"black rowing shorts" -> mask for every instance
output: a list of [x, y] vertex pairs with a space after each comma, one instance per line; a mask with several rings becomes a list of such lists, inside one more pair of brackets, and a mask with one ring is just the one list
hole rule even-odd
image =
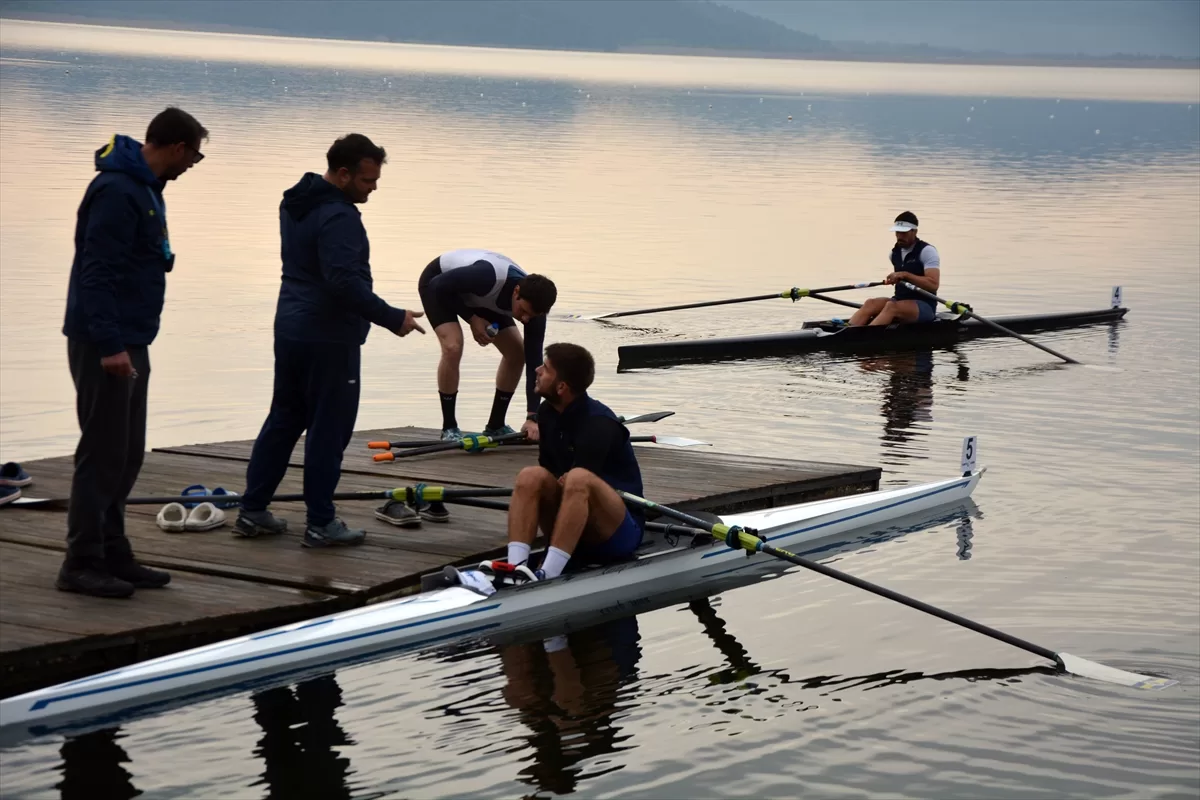
[[510, 316], [498, 313], [489, 309], [479, 308], [470, 308], [466, 314], [456, 311], [449, 305], [441, 301], [431, 287], [432, 279], [441, 274], [440, 257], [435, 259], [423, 270], [418, 283], [418, 291], [426, 318], [432, 329], [445, 323], [456, 321], [457, 317], [469, 322], [471, 315], [477, 315], [491, 323], [495, 323], [502, 329], [515, 326], [515, 320]]

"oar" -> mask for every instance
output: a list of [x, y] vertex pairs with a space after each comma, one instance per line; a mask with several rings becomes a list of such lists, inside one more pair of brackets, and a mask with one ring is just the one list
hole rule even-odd
[[684, 437], [657, 435], [651, 435], [647, 436], [632, 436], [628, 439], [632, 443], [642, 443], [644, 442], [662, 444], [678, 447], [711, 446], [711, 443]]
[[490, 437], [481, 434], [465, 435], [461, 441], [447, 441], [425, 446], [408, 449], [399, 454], [387, 453], [380, 453], [373, 458], [377, 461], [388, 461], [432, 453], [456, 450], [463, 450], [467, 452], [479, 452], [483, 450], [498, 446], [503, 443], [525, 438], [525, 433], [517, 432]]
[[[423, 447], [444, 444], [439, 440], [432, 440], [426, 439], [422, 440], [381, 441], [371, 442], [367, 445], [369, 449], [375, 449], [386, 450], [395, 448], [400, 449]], [[675, 414], [675, 411], [661, 411], [644, 414], [630, 418], [618, 417], [618, 421], [626, 425], [640, 423], [651, 423], [659, 421]]]
[[[512, 488], [473, 488], [451, 489], [441, 486], [418, 485], [384, 490], [349, 492], [335, 492], [331, 499], [335, 501], [395, 500], [409, 502], [439, 502], [452, 498], [510, 496]], [[165, 505], [170, 503], [195, 504], [206, 502], [236, 506], [242, 501], [241, 495], [203, 495], [135, 497], [128, 498], [124, 501], [126, 505]], [[51, 498], [21, 497], [7, 504], [7, 506], [45, 510], [60, 510], [68, 507], [71, 498]], [[304, 493], [286, 493], [272, 496], [269, 502], [297, 502], [306, 500]]]
[[1177, 681], [1133, 673], [1110, 667], [1066, 653], [1059, 653], [966, 618], [789, 552], [772, 546], [758, 536], [758, 532], [720, 523], [713, 523], [619, 490], [618, 494], [628, 503], [657, 511], [693, 526], [707, 530], [734, 549], [743, 549], [751, 553], [762, 552], [940, 618], [1053, 661], [1064, 671], [1081, 676], [1134, 688], [1158, 690], [1174, 685]]
[[834, 304], [857, 309], [862, 307], [862, 304], [831, 297], [816, 293], [810, 293], [810, 297]]
[[[656, 443], [679, 447], [711, 446], [711, 443], [684, 437], [664, 435], [629, 436], [630, 443]], [[431, 447], [410, 449], [401, 453], [386, 452], [375, 454], [372, 459], [377, 462], [387, 462], [419, 453], [440, 452], [451, 448], [439, 447], [435, 450]], [[508, 440], [498, 443], [505, 446], [537, 445], [535, 441], [522, 438]], [[399, 447], [404, 443], [370, 443], [376, 445], [388, 444], [394, 447]], [[480, 446], [489, 448], [499, 445], [491, 444]]]
[[973, 318], [1005, 334], [1020, 340], [1071, 364], [1080, 364], [1080, 362], [1004, 327], [975, 313], [969, 305], [953, 302], [949, 302], [908, 282], [902, 282], [903, 286], [929, 299], [946, 307], [954, 313]]
[[612, 312], [595, 315], [566, 315], [570, 318], [582, 320], [597, 320], [689, 309], [776, 299], [790, 299], [794, 302], [804, 297], [831, 292], [873, 287], [883, 285], [883, 282], [866, 282], [813, 289], [793, 288], [777, 293], [677, 305], [636, 310]]
[[618, 417], [618, 421], [625, 425], [640, 423], [654, 423], [675, 414], [675, 411], [661, 411], [659, 412], [653, 412], [629, 418], [623, 417]]

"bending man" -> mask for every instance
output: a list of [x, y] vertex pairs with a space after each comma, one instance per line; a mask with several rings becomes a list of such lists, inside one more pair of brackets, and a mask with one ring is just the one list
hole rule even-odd
[[[537, 408], [538, 401], [534, 386], [545, 336], [546, 316], [558, 296], [554, 283], [544, 276], [526, 273], [509, 258], [493, 251], [464, 249], [448, 252], [431, 261], [417, 283], [423, 306], [441, 347], [437, 379], [443, 417], [442, 440], [462, 440], [456, 417], [456, 404], [464, 339], [458, 317], [468, 322], [474, 340], [481, 346], [495, 345], [502, 357], [496, 376], [496, 391], [490, 417], [483, 433], [490, 436], [516, 432], [504, 422], [508, 406], [518, 386], [523, 364], [526, 375], [527, 414], [521, 429], [530, 439], [538, 440]], [[514, 320], [522, 322], [525, 337], [516, 329]]]
[[[642, 540], [645, 519], [641, 509], [629, 509], [614, 489], [642, 495], [642, 477], [627, 430], [607, 406], [586, 394], [596, 374], [593, 359], [586, 349], [574, 344], [558, 343], [547, 346], [544, 363], [536, 370], [536, 391], [544, 400], [537, 413], [541, 432], [538, 466], [524, 468], [517, 477], [508, 511], [508, 564], [493, 562], [480, 564], [485, 572], [517, 571], [527, 580], [547, 580], [559, 576], [572, 557], [585, 562], [613, 562], [631, 558]], [[533, 572], [526, 563], [539, 526], [551, 541], [540, 568]]]
[[850, 326], [875, 325], [888, 325], [895, 323], [929, 322], [935, 318], [935, 307], [933, 302], [898, 283], [907, 282], [936, 295], [940, 285], [940, 258], [935, 247], [917, 237], [917, 218], [912, 212], [906, 211], [897, 216], [891, 230], [896, 234], [896, 243], [889, 256], [894, 269], [885, 279], [885, 283], [896, 286], [893, 298], [873, 298], [867, 301], [852, 316], [849, 322]]

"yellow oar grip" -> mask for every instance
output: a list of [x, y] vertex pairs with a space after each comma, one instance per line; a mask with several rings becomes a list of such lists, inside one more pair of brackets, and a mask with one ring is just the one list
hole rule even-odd
[[[429, 486], [422, 484], [417, 486], [402, 487], [390, 490], [390, 498], [395, 501], [423, 504], [429, 502], [441, 502], [445, 500], [445, 486]], [[376, 456], [376, 460], [384, 460], [380, 456]]]
[[719, 523], [713, 525], [712, 533], [717, 537], [723, 540], [728, 546], [743, 549], [749, 552], [757, 552], [761, 543], [758, 537], [737, 527], [735, 542], [730, 542], [730, 534], [736, 527]]

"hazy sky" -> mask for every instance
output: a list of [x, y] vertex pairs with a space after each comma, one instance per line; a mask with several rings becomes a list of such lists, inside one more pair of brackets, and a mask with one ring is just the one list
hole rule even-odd
[[722, 4], [765, 17], [790, 27], [828, 39], [921, 44], [976, 50], [995, 50], [1019, 54], [1044, 53], [1105, 55], [1120, 52], [1200, 58], [1200, 0], [716, 0]]

